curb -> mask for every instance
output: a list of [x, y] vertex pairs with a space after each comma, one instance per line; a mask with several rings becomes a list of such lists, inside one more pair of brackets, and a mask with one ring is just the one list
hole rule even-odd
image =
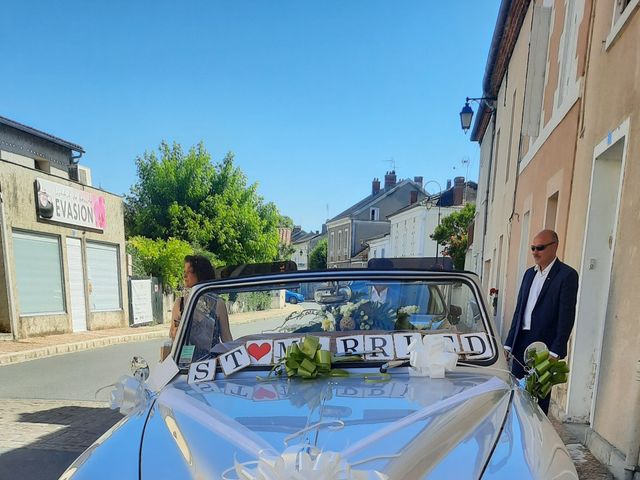
[[9, 365], [54, 356], [60, 355], [119, 344], [149, 340], [160, 338], [168, 338], [168, 331], [164, 329], [149, 332], [130, 334], [100, 338], [78, 342], [56, 345], [18, 352], [14, 352], [5, 354], [0, 354], [0, 366]]

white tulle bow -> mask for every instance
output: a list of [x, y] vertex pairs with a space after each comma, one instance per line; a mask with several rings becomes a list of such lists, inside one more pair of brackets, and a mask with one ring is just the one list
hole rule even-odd
[[150, 398], [150, 393], [145, 387], [144, 383], [132, 376], [124, 375], [118, 381], [110, 386], [114, 387], [110, 395], [110, 408], [119, 410], [121, 414], [126, 415], [133, 413], [143, 408], [148, 402]]
[[408, 347], [408, 351], [410, 355], [410, 365], [414, 368], [409, 369], [410, 375], [421, 376], [428, 376], [432, 378], [444, 378], [445, 372], [453, 369], [457, 362], [458, 356], [450, 342], [444, 336], [426, 335], [421, 338], [417, 338], [412, 341]]
[[[312, 447], [299, 445], [287, 448], [281, 455], [277, 456], [269, 453], [261, 454], [257, 462], [235, 463], [234, 471], [239, 480], [387, 480], [388, 476], [377, 471], [355, 470], [345, 461], [339, 453], [333, 452], [323, 452]], [[228, 479], [233, 478], [226, 475], [222, 477]], [[248, 465], [256, 465], [250, 469]]]

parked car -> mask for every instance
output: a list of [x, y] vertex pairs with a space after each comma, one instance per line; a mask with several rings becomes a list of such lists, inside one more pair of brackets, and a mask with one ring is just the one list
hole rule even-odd
[[[328, 478], [348, 478], [349, 468], [370, 479], [578, 479], [572, 460], [555, 430], [534, 399], [511, 377], [476, 276], [459, 272], [385, 269], [288, 272], [227, 279], [196, 285], [190, 297], [168, 362], [179, 371], [153, 391], [131, 388], [125, 391], [136, 392], [135, 408], [73, 463], [64, 479], [193, 478], [230, 479], [285, 478], [283, 471], [299, 470], [300, 478], [318, 478], [307, 469], [325, 469]], [[280, 308], [260, 312], [260, 320], [241, 324], [232, 313], [220, 313], [228, 293], [278, 291], [293, 285], [309, 284], [308, 291], [333, 292], [331, 303], [318, 302], [326, 296], [319, 294], [307, 309], [283, 314]], [[428, 340], [453, 348], [453, 363], [441, 377], [435, 369], [428, 375], [409, 361], [409, 346]], [[359, 292], [371, 292], [376, 284], [390, 288], [368, 297], [330, 288], [357, 282]], [[220, 322], [229, 321], [234, 339], [220, 343]], [[437, 327], [425, 324], [439, 311]], [[416, 298], [416, 304], [405, 304], [407, 298]], [[428, 301], [437, 295], [437, 305]]]
[[305, 299], [303, 295], [299, 293], [288, 290], [285, 290], [285, 301], [288, 303], [295, 304], [299, 303], [304, 302]]

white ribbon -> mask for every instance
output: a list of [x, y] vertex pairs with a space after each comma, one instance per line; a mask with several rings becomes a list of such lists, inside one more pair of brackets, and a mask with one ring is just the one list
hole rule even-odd
[[121, 414], [126, 415], [133, 413], [143, 408], [148, 402], [150, 398], [150, 392], [146, 389], [144, 385], [139, 379], [126, 375], [121, 377], [116, 383], [112, 385], [115, 388], [111, 391], [110, 400], [110, 409], [119, 409]]
[[409, 369], [410, 375], [421, 376], [428, 376], [432, 378], [444, 378], [446, 371], [451, 371], [455, 366], [457, 362], [458, 356], [450, 342], [444, 336], [426, 335], [420, 338], [416, 338], [409, 344], [408, 349], [410, 356], [410, 364], [412, 368]]
[[[339, 453], [333, 452], [324, 452], [314, 447], [306, 445], [288, 447], [281, 455], [277, 456], [270, 454], [261, 454], [257, 462], [235, 463], [234, 467], [223, 473], [223, 480], [232, 479], [227, 475], [234, 470], [239, 480], [388, 480], [388, 476], [377, 471], [355, 470], [345, 461]], [[247, 466], [256, 464], [254, 469]]]

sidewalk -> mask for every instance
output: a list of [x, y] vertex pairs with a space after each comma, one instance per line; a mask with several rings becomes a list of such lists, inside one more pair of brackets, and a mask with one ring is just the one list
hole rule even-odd
[[16, 341], [0, 341], [0, 366], [79, 351], [123, 343], [168, 338], [169, 324], [135, 327], [125, 327], [101, 330], [33, 337]]
[[568, 450], [576, 467], [578, 477], [582, 480], [608, 480], [613, 478], [611, 472], [601, 463], [597, 460], [587, 447], [580, 443], [579, 439], [575, 435], [571, 425], [562, 423], [551, 415], [549, 418]]
[[[160, 325], [119, 328], [33, 337], [17, 341], [5, 340], [0, 341], [0, 366], [52, 356], [128, 342], [136, 342], [156, 339], [169, 338], [169, 323]], [[273, 315], [273, 310], [269, 311], [256, 311], [233, 314], [230, 319], [232, 326], [265, 319]], [[299, 305], [285, 304], [284, 308], [278, 310], [278, 314], [285, 316], [295, 311], [304, 309]]]

